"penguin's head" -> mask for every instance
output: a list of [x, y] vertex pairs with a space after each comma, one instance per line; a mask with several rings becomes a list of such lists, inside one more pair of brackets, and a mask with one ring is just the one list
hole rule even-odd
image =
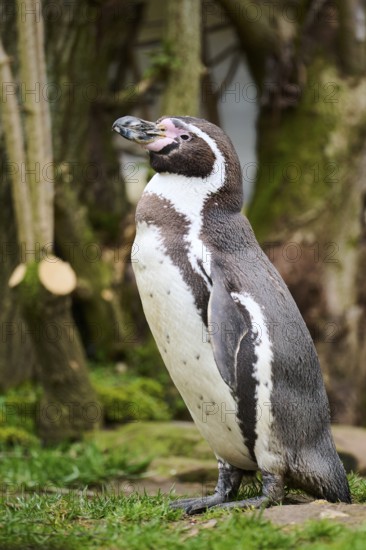
[[111, 128], [123, 137], [140, 145], [149, 152], [151, 166], [158, 173], [176, 174], [190, 178], [202, 178], [202, 183], [209, 185], [221, 194], [228, 195], [231, 203], [235, 203], [235, 208], [240, 208], [242, 203], [242, 181], [240, 163], [233, 145], [227, 135], [217, 126], [203, 119], [185, 116], [169, 117], [165, 116], [154, 122], [149, 122], [130, 115], [117, 119]]
[[165, 172], [184, 175], [190, 177], [208, 177], [212, 172], [218, 159], [218, 152], [222, 155], [221, 161], [232, 165], [239, 162], [231, 141], [220, 128], [203, 119], [188, 117], [162, 117], [155, 122], [150, 122], [131, 116], [126, 116], [118, 119], [114, 122], [112, 129], [128, 140], [136, 142], [144, 148], [149, 151], [151, 166], [157, 172]]

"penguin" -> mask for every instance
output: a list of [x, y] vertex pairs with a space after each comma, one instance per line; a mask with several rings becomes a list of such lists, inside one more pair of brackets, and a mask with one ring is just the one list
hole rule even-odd
[[[197, 427], [212, 449], [218, 463], [218, 481], [213, 495], [172, 501], [171, 507], [183, 509], [187, 514], [199, 513], [213, 507], [230, 508], [260, 508], [283, 502], [286, 486], [303, 490], [312, 496], [334, 502], [352, 502], [344, 468], [336, 451], [330, 428], [329, 405], [315, 347], [304, 321], [284, 281], [260, 247], [247, 218], [242, 215], [243, 193], [240, 162], [229, 137], [217, 126], [203, 119], [184, 116], [164, 116], [154, 123], [131, 116], [125, 116], [114, 121], [112, 129], [125, 138], [140, 145], [148, 151], [151, 166], [156, 172], [145, 188], [136, 210], [136, 234], [133, 266], [145, 316], [165, 364]], [[236, 500], [244, 474], [261, 472], [263, 492], [255, 498]]]

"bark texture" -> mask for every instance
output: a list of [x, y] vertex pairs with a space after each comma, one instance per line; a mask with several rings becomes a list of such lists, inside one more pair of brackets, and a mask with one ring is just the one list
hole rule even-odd
[[[290, 31], [280, 36], [280, 50], [288, 53], [266, 63], [267, 73], [262, 84], [261, 110], [258, 122], [258, 172], [255, 194], [248, 213], [256, 234], [287, 282], [310, 329], [317, 346], [335, 421], [364, 424], [366, 420], [365, 397], [365, 343], [363, 337], [366, 317], [363, 276], [365, 265], [364, 222], [365, 188], [362, 175], [365, 167], [365, 152], [364, 143], [366, 112], [366, 77], [359, 72], [360, 66], [355, 47], [356, 26], [355, 1], [336, 3], [324, 1], [304, 4], [296, 17], [275, 23], [278, 29], [291, 26]], [[345, 36], [349, 42], [349, 56], [340, 45]], [[358, 44], [358, 54], [362, 55], [365, 45], [364, 38]], [[286, 11], [279, 10], [278, 17], [284, 19]], [[288, 337], [288, 327], [283, 327], [283, 337]], [[366, 9], [359, 2], [358, 8]]]
[[[25, 16], [24, 14], [31, 14], [34, 9], [35, 5], [33, 0], [17, 0], [19, 57], [20, 61], [20, 77], [25, 89], [30, 91], [23, 94], [23, 108], [25, 112], [25, 119], [27, 182], [31, 197], [33, 220], [34, 241], [42, 247], [46, 245], [52, 246], [54, 233], [53, 228], [53, 172], [52, 141], [49, 106], [44, 95], [45, 85], [47, 81], [44, 51], [44, 38], [43, 19], [41, 15]], [[46, 169], [49, 176], [45, 178]]]
[[[17, 220], [17, 244], [15, 256], [25, 262], [15, 271], [10, 284], [16, 289], [19, 308], [31, 340], [37, 363], [37, 374], [44, 390], [43, 400], [46, 407], [55, 405], [62, 411], [68, 406], [66, 400], [71, 398], [82, 411], [92, 402], [96, 405], [95, 395], [90, 385], [86, 368], [85, 356], [72, 319], [70, 298], [62, 295], [64, 282], [62, 273], [59, 281], [54, 270], [50, 293], [40, 282], [39, 267], [41, 261], [58, 261], [51, 255], [53, 248], [53, 162], [49, 106], [44, 97], [44, 88], [47, 81], [43, 43], [44, 35], [42, 15], [40, 11], [30, 16], [35, 7], [33, 1], [18, 2], [18, 41], [20, 53], [20, 77], [25, 89], [36, 92], [23, 94], [24, 128], [20, 116], [20, 106], [15, 98], [3, 105], [2, 113], [8, 156], [11, 161], [25, 163], [27, 169], [22, 172], [23, 163], [20, 168], [21, 178], [15, 170], [11, 172], [13, 202]], [[41, 415], [39, 426], [44, 441], [58, 441], [68, 438], [80, 437], [82, 431], [95, 426], [99, 422], [99, 417], [92, 419], [74, 411], [72, 415], [58, 414], [57, 418]], [[15, 85], [4, 50], [0, 46], [0, 75], [6, 85]], [[50, 329], [54, 329], [53, 335], [48, 334]], [[67, 337], [70, 329], [73, 337]], [[29, 14], [25, 18], [23, 9]], [[37, 86], [42, 87], [37, 94]], [[44, 175], [47, 169], [48, 180]]]
[[[124, 353], [124, 343], [116, 336], [126, 323], [121, 307], [122, 286], [118, 278], [119, 256], [112, 250], [108, 255], [108, 247], [119, 247], [124, 217], [130, 208], [126, 198], [124, 182], [120, 175], [118, 163], [109, 132], [112, 121], [120, 115], [118, 102], [111, 107], [111, 99], [117, 97], [122, 84], [124, 66], [119, 58], [126, 35], [126, 29], [131, 25], [136, 33], [141, 6], [118, 0], [112, 2], [103, 8], [83, 0], [73, 10], [66, 10], [64, 0], [55, 2], [46, 0], [45, 4], [49, 10], [56, 9], [61, 16], [54, 20], [50, 18], [47, 28], [48, 66], [52, 81], [60, 92], [58, 99], [51, 103], [53, 118], [54, 154], [56, 170], [55, 223], [56, 248], [60, 256], [71, 264], [78, 277], [78, 286], [74, 298], [74, 305], [79, 314], [78, 320], [82, 330], [83, 341], [89, 356], [99, 359], [114, 358]], [[111, 65], [114, 69], [111, 77]]]
[[15, 289], [32, 342], [38, 359], [39, 377], [43, 390], [43, 395], [39, 407], [37, 419], [40, 436], [44, 442], [51, 443], [67, 440], [79, 439], [84, 431], [97, 427], [101, 420], [101, 410], [94, 391], [90, 384], [86, 367], [84, 351], [71, 312], [71, 300], [69, 295], [56, 295], [48, 291], [39, 281], [39, 264], [33, 262], [27, 266], [26, 275]]
[[[24, 169], [26, 161], [25, 147], [22, 129], [20, 113], [18, 103], [16, 96], [11, 93], [7, 95], [2, 107], [2, 115], [5, 141], [8, 157], [9, 167], [14, 209], [16, 216], [18, 233], [20, 242], [24, 243], [27, 249], [30, 249], [34, 242], [32, 213], [29, 189], [23, 176], [22, 170]], [[10, 66], [10, 59], [6, 54], [0, 38], [0, 81], [15, 89], [15, 83]]]
[[191, 116], [197, 116], [199, 112], [200, 98], [200, 84], [202, 72], [201, 57], [201, 3], [195, 0], [169, 0], [168, 5], [166, 39], [167, 48], [172, 57], [171, 65], [162, 104], [162, 114], [170, 115]]

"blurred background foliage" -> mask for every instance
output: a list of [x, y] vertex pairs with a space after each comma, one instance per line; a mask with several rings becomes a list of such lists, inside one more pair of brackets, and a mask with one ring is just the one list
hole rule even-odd
[[[144, 153], [110, 133], [112, 121], [128, 113], [153, 121], [163, 114], [201, 116], [223, 127], [234, 143], [242, 165], [246, 212], [262, 245], [287, 282], [316, 343], [330, 399], [334, 422], [366, 425], [365, 271], [366, 267], [366, 149], [366, 4], [364, 0], [169, 0], [22, 0], [0, 1], [0, 72], [2, 97], [0, 107], [1, 219], [0, 317], [2, 334], [0, 346], [0, 441], [15, 445], [38, 435], [46, 442], [78, 439], [83, 432], [98, 425], [111, 425], [138, 420], [189, 419], [189, 415], [168, 377], [144, 319], [131, 267], [137, 256], [133, 247], [135, 206], [151, 171]], [[39, 283], [39, 267], [49, 252], [70, 265], [77, 281], [70, 291]], [[24, 231], [24, 213], [16, 198], [21, 185], [30, 187], [32, 223]], [[44, 231], [35, 213], [42, 204], [50, 222]], [[296, 327], [277, 327], [282, 338], [296, 338]], [[25, 265], [15, 283], [8, 284], [15, 267]], [[21, 233], [36, 233], [32, 242], [23, 243]], [[44, 144], [45, 156], [37, 156], [37, 138]], [[25, 161], [17, 155], [22, 139]], [[51, 190], [49, 199], [42, 197], [43, 189]]]

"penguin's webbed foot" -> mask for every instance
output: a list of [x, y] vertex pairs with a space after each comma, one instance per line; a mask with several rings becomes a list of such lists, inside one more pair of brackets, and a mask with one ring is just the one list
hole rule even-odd
[[261, 470], [263, 483], [262, 495], [244, 500], [219, 503], [215, 508], [231, 509], [238, 508], [243, 509], [254, 508], [256, 509], [269, 507], [269, 506], [282, 503], [284, 498], [284, 484], [283, 477], [280, 475], [271, 474], [263, 470]]

